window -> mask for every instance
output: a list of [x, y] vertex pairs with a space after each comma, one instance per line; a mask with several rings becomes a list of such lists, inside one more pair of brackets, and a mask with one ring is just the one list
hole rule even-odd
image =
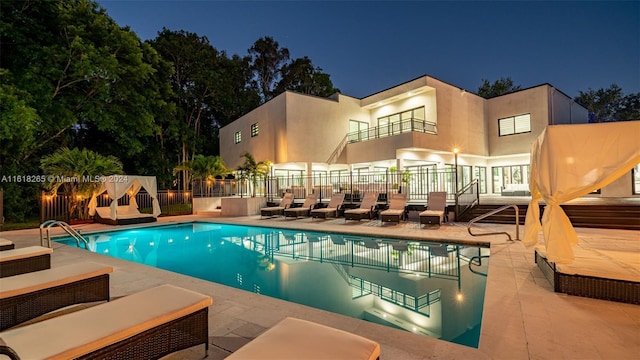
[[486, 172], [486, 167], [476, 166], [474, 169], [475, 173], [475, 177], [478, 179], [479, 183], [479, 191], [482, 195], [487, 193]]
[[524, 114], [515, 116], [499, 119], [499, 136], [503, 136], [517, 134], [522, 133], [531, 132], [530, 114]]
[[368, 140], [368, 123], [355, 120], [349, 120], [349, 142], [356, 142], [366, 140]]
[[242, 131], [239, 131], [235, 132], [235, 144], [236, 144], [240, 143], [242, 139], [241, 132]]
[[513, 184], [529, 184], [529, 177], [530, 165], [515, 165], [513, 166], [492, 167], [493, 193], [498, 193], [502, 192], [502, 188], [506, 185]]
[[259, 130], [258, 123], [255, 123], [251, 125], [251, 137], [254, 137], [258, 135], [259, 134]]

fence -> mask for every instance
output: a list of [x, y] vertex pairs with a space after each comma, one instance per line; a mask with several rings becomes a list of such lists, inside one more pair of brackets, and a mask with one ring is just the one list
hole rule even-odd
[[[77, 199], [77, 209], [71, 210], [72, 203], [70, 195], [62, 193], [52, 195], [46, 192], [42, 192], [40, 202], [40, 222], [53, 219], [66, 221], [77, 220], [87, 220], [87, 214], [89, 199]], [[163, 216], [172, 215], [183, 215], [192, 213], [192, 193], [188, 191], [162, 190], [157, 192], [157, 197]], [[142, 190], [136, 196], [136, 200], [140, 212], [145, 213], [152, 213], [152, 198], [146, 191]], [[112, 200], [105, 192], [97, 197], [98, 207], [105, 207], [110, 205]], [[130, 196], [126, 193], [122, 198], [118, 199], [118, 205], [129, 205], [130, 201]]]

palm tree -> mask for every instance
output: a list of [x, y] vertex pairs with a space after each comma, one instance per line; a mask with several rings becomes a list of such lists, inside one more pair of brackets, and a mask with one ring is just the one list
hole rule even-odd
[[[65, 194], [69, 196], [67, 212], [68, 221], [73, 215], [78, 209], [78, 219], [85, 219], [88, 215], [88, 208], [85, 203], [101, 186], [100, 176], [123, 174], [122, 162], [114, 156], [104, 156], [98, 153], [85, 149], [69, 149], [65, 147], [57, 150], [56, 152], [41, 159], [41, 167], [47, 177], [48, 181], [44, 186], [55, 195], [61, 187]], [[79, 208], [82, 203], [83, 207]]]
[[244, 164], [237, 169], [241, 172], [241, 179], [249, 179], [252, 185], [252, 197], [256, 197], [256, 190], [258, 179], [264, 178], [268, 175], [271, 162], [267, 160], [264, 160], [257, 162], [256, 161], [252, 154], [247, 152], [240, 156], [245, 158]]
[[184, 162], [174, 168], [174, 174], [180, 171], [185, 171], [189, 172], [194, 180], [201, 180], [209, 182], [214, 181], [217, 176], [223, 177], [232, 171], [226, 167], [221, 157], [217, 156], [213, 156], [195, 155], [191, 161]]

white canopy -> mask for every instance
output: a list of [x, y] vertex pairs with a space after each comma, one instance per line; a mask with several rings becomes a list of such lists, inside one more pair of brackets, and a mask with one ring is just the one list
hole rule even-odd
[[[609, 184], [618, 178], [630, 172], [633, 167], [640, 163], [640, 121], [571, 125], [562, 125], [548, 126], [532, 145], [531, 152], [530, 189], [532, 198], [526, 215], [524, 243], [529, 246], [537, 244], [539, 231], [543, 230], [547, 258], [554, 263], [572, 263], [574, 258], [572, 246], [578, 243], [578, 237], [570, 221], [560, 205], [570, 200], [590, 193]], [[541, 224], [538, 203], [538, 199], [544, 199], [546, 206]]]
[[114, 175], [112, 176], [106, 176], [102, 179], [102, 183], [98, 191], [94, 193], [89, 203], [89, 215], [92, 216], [95, 214], [97, 206], [97, 196], [106, 191], [112, 201], [110, 205], [111, 215], [111, 219], [117, 219], [117, 215], [118, 199], [128, 193], [130, 197], [130, 202], [129, 207], [138, 208], [135, 196], [142, 187], [148, 192], [152, 199], [153, 212], [153, 216], [156, 217], [161, 213], [161, 211], [157, 197], [157, 188], [156, 177], [152, 176]]

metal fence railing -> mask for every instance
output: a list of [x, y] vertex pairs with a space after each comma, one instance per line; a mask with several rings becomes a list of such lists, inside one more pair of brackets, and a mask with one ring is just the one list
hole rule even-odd
[[[77, 208], [71, 212], [71, 196], [64, 193], [59, 193], [55, 195], [42, 191], [40, 201], [40, 221], [41, 223], [47, 220], [59, 220], [70, 221], [79, 219], [88, 220], [86, 212], [89, 203], [89, 199], [76, 199]], [[192, 214], [192, 191], [161, 190], [156, 194], [161, 208], [161, 216], [176, 215]], [[136, 195], [136, 202], [141, 213], [152, 213], [152, 198], [146, 191], [142, 190]], [[97, 197], [98, 207], [105, 207], [111, 205], [112, 199], [105, 193]], [[129, 205], [130, 201], [130, 195], [126, 194], [121, 198], [117, 200], [119, 205]]]

